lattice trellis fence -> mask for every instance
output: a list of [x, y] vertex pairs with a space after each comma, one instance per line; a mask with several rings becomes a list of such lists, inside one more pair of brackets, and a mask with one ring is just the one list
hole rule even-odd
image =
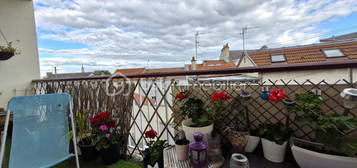
[[[295, 114], [288, 114], [285, 107], [282, 102], [274, 103], [260, 99], [260, 95], [262, 87], [269, 87], [269, 89], [279, 88], [284, 90], [289, 98], [294, 98], [294, 94], [315, 90], [320, 90], [324, 101], [322, 108], [324, 113], [342, 113], [345, 111], [342, 100], [339, 94], [345, 87], [356, 87], [357, 83], [350, 83], [344, 80], [333, 83], [328, 83], [324, 81], [315, 83], [308, 80], [303, 82], [297, 81], [270, 81], [259, 83], [224, 82], [204, 84], [197, 83], [191, 84], [181, 84], [182, 80], [175, 80], [163, 78], [153, 78], [149, 79], [136, 79], [129, 82], [117, 80], [109, 82], [109, 90], [113, 92], [123, 89], [125, 91], [115, 96], [108, 96], [105, 91], [108, 83], [103, 80], [50, 81], [38, 81], [34, 83], [34, 90], [36, 94], [63, 92], [69, 93], [73, 96], [74, 100], [75, 109], [83, 109], [88, 108], [91, 110], [89, 116], [100, 111], [109, 111], [118, 116], [125, 116], [117, 119], [123, 124], [123, 132], [128, 138], [128, 144], [127, 155], [132, 156], [138, 154], [138, 150], [143, 148], [147, 142], [143, 134], [146, 130], [155, 129], [158, 133], [158, 138], [166, 140], [173, 145], [176, 131], [184, 118], [178, 114], [180, 104], [174, 97], [179, 91], [190, 90], [192, 94], [204, 101], [205, 108], [210, 105], [211, 95], [216, 92], [225, 91], [233, 97], [237, 97], [243, 90], [250, 93], [252, 97], [250, 101], [245, 103], [247, 108], [241, 104], [231, 100], [229, 109], [230, 113], [222, 113], [224, 119], [223, 123], [238, 130], [256, 129], [261, 124], [267, 122], [288, 124], [288, 126], [294, 130], [294, 136], [306, 139], [312, 139], [314, 135], [309, 125], [302, 126], [298, 126], [294, 121]], [[349, 115], [357, 117], [357, 109], [350, 110]]]

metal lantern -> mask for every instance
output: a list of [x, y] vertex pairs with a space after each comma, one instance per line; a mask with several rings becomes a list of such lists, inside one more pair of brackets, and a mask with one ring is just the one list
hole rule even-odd
[[208, 163], [207, 150], [208, 146], [207, 142], [204, 142], [203, 139], [204, 135], [203, 134], [198, 132], [193, 134], [194, 140], [194, 142], [190, 143], [189, 147], [190, 157], [190, 163], [192, 168], [206, 168], [208, 167]]
[[343, 99], [344, 107], [348, 109], [351, 109], [355, 107], [357, 103], [357, 89], [353, 88], [347, 88], [343, 90], [340, 94]]
[[263, 100], [269, 100], [269, 91], [268, 87], [263, 87], [262, 90], [262, 92], [260, 96]]
[[234, 153], [231, 157], [230, 164], [230, 168], [249, 168], [249, 164], [248, 159], [245, 155], [238, 153]]

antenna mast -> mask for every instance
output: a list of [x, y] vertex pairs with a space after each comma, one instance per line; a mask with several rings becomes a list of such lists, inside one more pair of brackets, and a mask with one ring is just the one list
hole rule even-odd
[[195, 58], [197, 61], [197, 50], [199, 42], [198, 39], [199, 35], [199, 31], [196, 31], [195, 38]]
[[243, 51], [245, 51], [245, 45], [246, 39], [245, 41], [245, 36], [248, 30], [252, 29], [256, 29], [260, 27], [255, 26], [257, 27], [248, 27], [246, 26], [242, 28], [242, 32], [240, 34], [242, 35], [243, 47]]

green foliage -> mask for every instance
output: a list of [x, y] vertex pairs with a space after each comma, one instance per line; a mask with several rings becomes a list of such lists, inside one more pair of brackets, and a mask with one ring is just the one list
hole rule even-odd
[[340, 114], [323, 114], [320, 106], [323, 102], [322, 97], [309, 92], [307, 93], [296, 94], [297, 105], [289, 111], [297, 113], [295, 120], [299, 125], [310, 125], [314, 130], [316, 137], [316, 141], [323, 144], [328, 148], [335, 151], [351, 156], [357, 156], [357, 136], [349, 133], [357, 130], [357, 119], [347, 116]]
[[112, 133], [110, 137], [111, 138], [107, 138], [105, 135], [106, 133], [102, 131], [98, 132], [97, 132], [96, 136], [94, 138], [93, 143], [95, 144], [96, 148], [98, 151], [102, 149], [106, 149], [108, 148], [113, 144], [115, 144], [119, 142], [119, 135], [115, 133]]
[[284, 126], [282, 123], [271, 124], [271, 123], [260, 125], [259, 134], [261, 137], [274, 142], [280, 145], [281, 145], [286, 141], [288, 140], [290, 136], [292, 131]]
[[7, 46], [0, 46], [0, 52], [4, 52], [13, 53], [15, 55], [19, 55], [21, 53], [19, 49], [18, 51], [18, 49], [13, 47], [13, 42], [9, 42], [8, 44], [7, 42]]
[[182, 115], [187, 116], [187, 117], [192, 119], [192, 127], [202, 127], [210, 125], [212, 123], [212, 119], [211, 118], [207, 113], [205, 109], [203, 108], [203, 104], [202, 100], [195, 98], [190, 98], [188, 97], [180, 100], [184, 101], [183, 105], [180, 108]]
[[168, 147], [169, 146], [166, 140], [158, 140], [156, 141], [149, 141], [147, 145], [148, 146], [145, 150], [141, 151], [141, 153], [144, 158], [144, 162], [152, 166], [154, 166], [157, 161], [162, 157], [164, 148]]

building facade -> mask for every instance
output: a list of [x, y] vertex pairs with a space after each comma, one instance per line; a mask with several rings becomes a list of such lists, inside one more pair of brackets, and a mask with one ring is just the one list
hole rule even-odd
[[[31, 81], [34, 79], [39, 79], [40, 75], [38, 51], [35, 25], [33, 1], [29, 0], [0, 0], [0, 29], [8, 41], [14, 41], [13, 45], [21, 51], [21, 53], [7, 60], [0, 61], [0, 108], [6, 108], [7, 103], [11, 97], [30, 94], [31, 90]], [[0, 45], [5, 46], [7, 45], [5, 40], [0, 37]]]

